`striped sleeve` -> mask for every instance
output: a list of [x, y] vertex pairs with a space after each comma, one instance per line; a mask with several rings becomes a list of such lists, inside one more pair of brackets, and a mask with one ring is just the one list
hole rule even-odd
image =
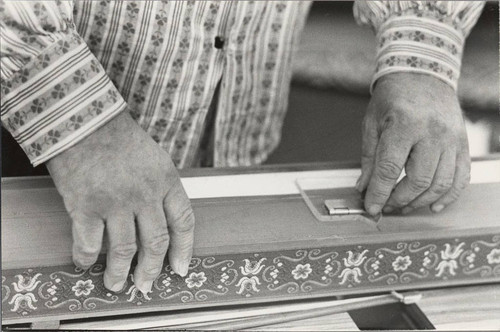
[[480, 15], [485, 3], [484, 1], [366, 1], [356, 0], [354, 7], [354, 14], [359, 24], [369, 24], [374, 30], [377, 36], [377, 51], [375, 72], [371, 85], [371, 91], [375, 82], [382, 76], [396, 72], [414, 72], [432, 75], [447, 83], [456, 90], [461, 67], [462, 55], [465, 39], [476, 22]]
[[73, 1], [14, 1], [0, 0], [1, 78], [1, 120], [3, 125], [12, 135], [21, 146], [35, 166], [46, 161], [72, 146], [93, 132], [125, 108], [126, 104], [98, 61], [75, 30], [73, 19]]

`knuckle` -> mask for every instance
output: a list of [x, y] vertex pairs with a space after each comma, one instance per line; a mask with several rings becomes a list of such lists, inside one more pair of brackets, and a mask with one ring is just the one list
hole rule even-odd
[[98, 255], [99, 252], [92, 250], [87, 250], [80, 248], [74, 248], [73, 251], [73, 260], [75, 264], [76, 265], [82, 267], [87, 267], [92, 265], [96, 262]]
[[160, 266], [156, 266], [152, 267], [148, 267], [144, 269], [143, 269], [142, 273], [149, 279], [154, 279], [161, 273], [162, 267]]
[[458, 189], [451, 189], [448, 195], [448, 202], [450, 203], [456, 201], [460, 195], [460, 190]]
[[177, 233], [186, 233], [190, 232], [194, 230], [195, 222], [194, 213], [190, 205], [180, 214], [180, 217], [175, 219], [173, 227], [173, 231]]
[[432, 179], [428, 177], [424, 176], [420, 176], [420, 177], [415, 178], [410, 181], [409, 184], [410, 189], [414, 192], [422, 192], [430, 187], [432, 182]]
[[442, 179], [444, 180], [439, 180], [435, 182], [432, 186], [432, 192], [436, 194], [443, 194], [450, 190], [453, 184], [453, 179]]
[[149, 253], [156, 256], [163, 255], [167, 252], [169, 245], [169, 234], [165, 232], [162, 232], [144, 244], [144, 249]]
[[401, 167], [393, 161], [388, 159], [384, 159], [379, 162], [377, 166], [378, 168], [378, 175], [382, 181], [386, 181], [387, 182], [396, 180], [399, 176], [401, 171]]
[[373, 188], [371, 192], [371, 196], [370, 194], [372, 201], [373, 201], [377, 202], [383, 200], [389, 196], [387, 191], [385, 191], [381, 188]]
[[137, 250], [137, 245], [134, 241], [134, 243], [122, 244], [117, 245], [112, 248], [111, 249], [111, 253], [113, 257], [113, 258], [127, 260], [132, 258], [135, 254]]

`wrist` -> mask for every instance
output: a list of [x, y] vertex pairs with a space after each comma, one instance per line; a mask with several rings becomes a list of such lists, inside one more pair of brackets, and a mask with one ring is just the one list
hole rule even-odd
[[109, 150], [119, 148], [119, 144], [124, 144], [124, 140], [132, 134], [138, 126], [136, 122], [131, 117], [126, 108], [125, 110], [115, 116], [109, 121], [94, 132], [83, 139], [76, 144], [47, 161], [46, 165], [50, 173], [56, 166], [67, 167], [70, 160], [74, 160], [78, 163], [88, 161], [89, 156], [91, 158], [100, 156], [103, 154], [93, 152], [104, 149]]

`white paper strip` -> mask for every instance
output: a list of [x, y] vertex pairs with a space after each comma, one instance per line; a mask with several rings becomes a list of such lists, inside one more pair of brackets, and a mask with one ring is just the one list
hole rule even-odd
[[[326, 178], [339, 177], [339, 179], [356, 178], [360, 175], [360, 169], [344, 169], [340, 170], [326, 170], [294, 172], [262, 173], [255, 174], [212, 176], [183, 178], [182, 182], [189, 197], [193, 199], [197, 198], [251, 196], [300, 194], [295, 181], [299, 178]], [[500, 160], [493, 160], [489, 161], [480, 161], [472, 163], [471, 178], [471, 183], [487, 183], [500, 182]]]

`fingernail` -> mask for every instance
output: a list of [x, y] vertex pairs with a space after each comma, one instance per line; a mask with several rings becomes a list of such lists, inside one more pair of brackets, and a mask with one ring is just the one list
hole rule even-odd
[[182, 261], [177, 264], [178, 268], [178, 271], [177, 271], [180, 276], [184, 277], [187, 275], [189, 267], [189, 264], [190, 260], [186, 261]]
[[401, 214], [407, 214], [413, 211], [413, 208], [411, 207], [406, 207], [404, 208], [403, 208], [401, 212], [403, 213]]
[[368, 209], [368, 213], [373, 216], [374, 216], [380, 213], [381, 211], [381, 207], [378, 205], [371, 205]]
[[147, 294], [147, 293], [151, 292], [152, 288], [153, 281], [145, 281], [141, 283], [137, 283], [136, 286], [143, 294]]
[[[104, 273], [104, 284], [106, 288], [114, 292], [119, 292], [124, 288], [125, 282], [126, 281], [114, 281], [109, 279], [113, 279], [108, 276], [108, 274], [106, 273]], [[109, 287], [107, 286], [110, 285]]]
[[386, 213], [390, 213], [394, 211], [394, 207], [390, 206], [386, 206], [383, 208], [383, 212]]
[[122, 290], [125, 283], [123, 282], [118, 282], [114, 284], [109, 288], [109, 289], [114, 292], [120, 292]]
[[437, 205], [432, 207], [433, 212], [437, 213], [441, 212], [444, 208], [444, 205]]

